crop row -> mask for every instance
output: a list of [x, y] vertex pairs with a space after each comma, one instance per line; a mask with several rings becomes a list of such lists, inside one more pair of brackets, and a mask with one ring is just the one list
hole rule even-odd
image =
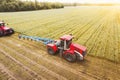
[[[70, 7], [72, 8], [68, 8], [56, 10], [51, 10], [45, 11], [47, 10], [39, 11], [25, 12], [11, 13], [7, 14], [1, 13], [3, 20], [4, 18], [7, 22], [11, 22], [10, 25], [18, 32], [33, 36], [47, 37], [48, 38], [59, 39], [60, 36], [67, 34], [73, 34], [75, 42], [83, 45], [87, 47], [88, 51], [88, 54], [91, 55], [100, 57], [105, 58], [112, 61], [119, 62], [120, 62], [120, 34], [119, 36], [120, 32], [120, 13], [119, 11], [120, 7], [75, 7], [77, 8]], [[11, 19], [11, 15], [15, 15], [12, 17]]]

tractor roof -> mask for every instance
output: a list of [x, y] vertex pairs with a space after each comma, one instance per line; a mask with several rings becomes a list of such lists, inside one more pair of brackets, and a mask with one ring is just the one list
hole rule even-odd
[[5, 22], [0, 21], [0, 25], [1, 24]]
[[65, 35], [59, 38], [62, 40], [68, 40], [68, 41], [72, 39], [74, 37], [70, 35]]

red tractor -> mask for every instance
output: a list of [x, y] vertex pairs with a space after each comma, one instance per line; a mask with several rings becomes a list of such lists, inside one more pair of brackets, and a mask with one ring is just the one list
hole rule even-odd
[[11, 28], [6, 27], [4, 22], [2, 21], [0, 21], [0, 38], [2, 36], [9, 35], [14, 33], [14, 30]]
[[47, 38], [45, 38], [34, 36], [30, 36], [22, 34], [19, 34], [19, 39], [21, 39], [21, 38], [29, 40], [29, 39], [34, 41], [43, 42], [43, 45], [44, 43], [47, 47], [47, 50], [49, 54], [54, 55], [58, 53], [59, 53], [61, 57], [64, 57], [67, 61], [72, 62], [76, 61], [77, 60], [84, 60], [85, 54], [86, 56], [87, 51], [86, 47], [85, 47], [81, 45], [72, 43], [73, 36], [71, 35], [65, 35], [61, 37], [60, 36], [60, 40], [55, 40]]
[[85, 56], [87, 50], [85, 49], [87, 48], [81, 45], [72, 43], [73, 36], [71, 35], [65, 35], [59, 38], [61, 39], [59, 40], [54, 43], [47, 44], [47, 49], [49, 54], [54, 55], [57, 53], [60, 53], [60, 56], [63, 56], [67, 61], [72, 62], [73, 62], [77, 60], [83, 60]]

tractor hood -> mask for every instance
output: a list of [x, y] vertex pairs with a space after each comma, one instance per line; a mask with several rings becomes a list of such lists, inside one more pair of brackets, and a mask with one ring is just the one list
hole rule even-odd
[[5, 27], [2, 28], [5, 30], [7, 30], [11, 28]]
[[87, 48], [84, 46], [77, 44], [72, 43], [73, 48], [74, 46], [74, 50], [75, 50], [82, 54], [84, 52], [86, 52]]

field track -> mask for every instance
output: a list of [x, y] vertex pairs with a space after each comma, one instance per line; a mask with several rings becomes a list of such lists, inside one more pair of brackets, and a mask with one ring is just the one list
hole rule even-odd
[[0, 60], [0, 78], [5, 78], [4, 80], [10, 79], [13, 80], [81, 80], [79, 79], [86, 80], [119, 80], [120, 78], [119, 73], [120, 75], [120, 65], [116, 63], [111, 62], [107, 60], [97, 58], [89, 56], [82, 62], [70, 63], [65, 60], [64, 59], [59, 57], [59, 55], [53, 56], [49, 55], [46, 51], [46, 47], [40, 43], [35, 42], [31, 41], [21, 40], [17, 38], [17, 34], [14, 35], [9, 37], [4, 37], [0, 38]]

